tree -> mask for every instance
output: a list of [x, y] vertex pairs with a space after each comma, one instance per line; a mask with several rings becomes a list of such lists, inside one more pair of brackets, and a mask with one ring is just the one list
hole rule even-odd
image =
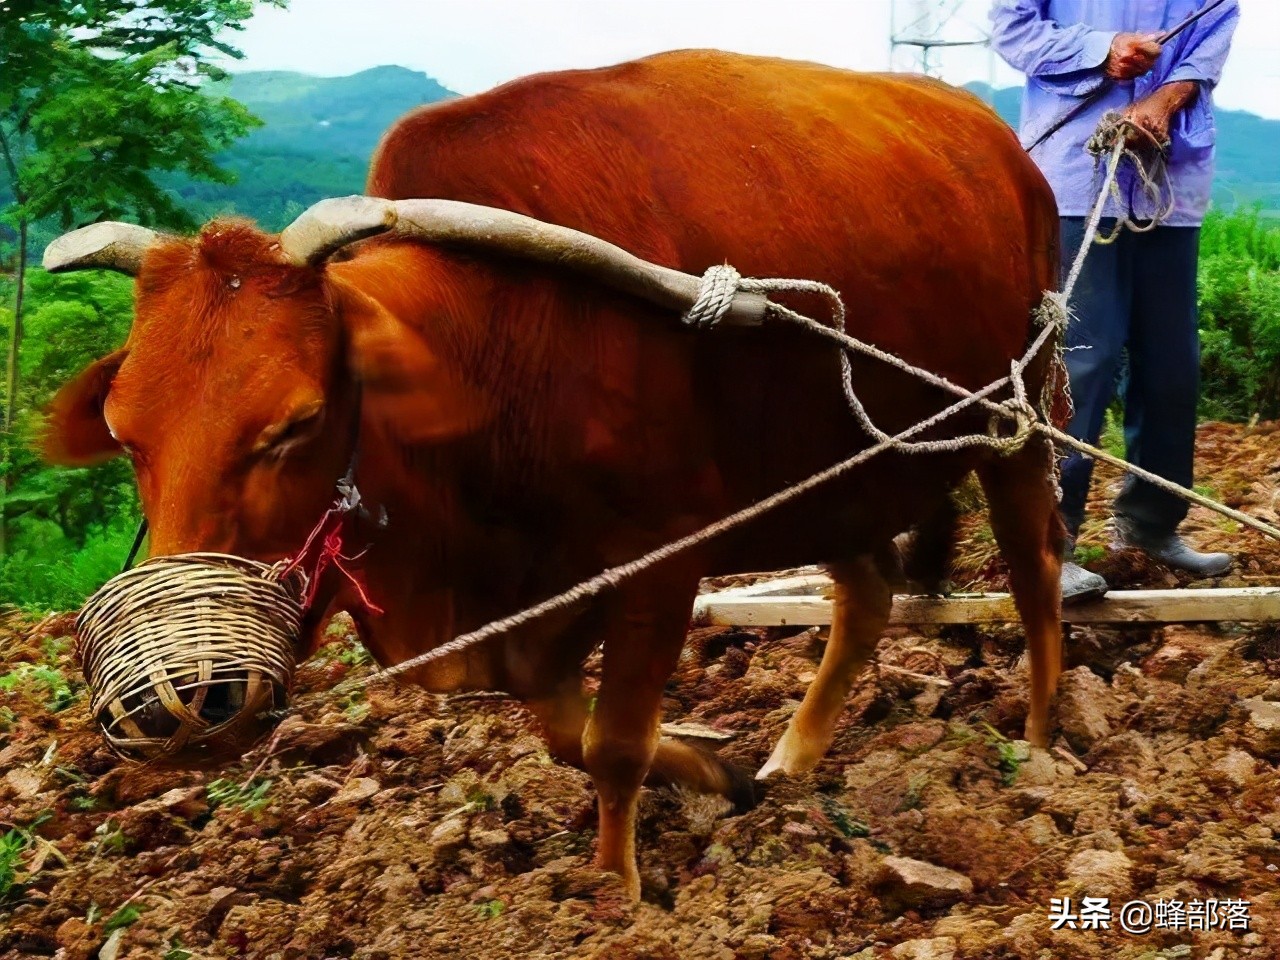
[[[252, 0], [0, 0], [0, 223], [13, 232], [13, 315], [9, 327], [3, 415], [4, 462], [0, 471], [0, 557], [5, 553], [4, 496], [8, 488], [13, 427], [19, 398], [24, 301], [32, 226], [50, 220], [64, 229], [81, 222], [128, 217], [144, 224], [190, 227], [189, 217], [155, 178], [156, 173], [179, 172], [196, 179], [229, 182], [232, 177], [215, 163], [216, 155], [258, 123], [237, 101], [205, 94], [203, 86], [226, 75], [212, 60], [242, 56], [223, 37], [242, 27], [256, 6]], [[286, 0], [260, 0], [281, 7]]]

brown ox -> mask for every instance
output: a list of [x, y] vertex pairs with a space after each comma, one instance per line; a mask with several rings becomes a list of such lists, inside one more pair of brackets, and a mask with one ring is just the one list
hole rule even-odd
[[[194, 238], [159, 237], [122, 226], [98, 243], [82, 232], [50, 252], [50, 267], [112, 266], [136, 273], [136, 320], [124, 348], [90, 366], [55, 400], [47, 454], [60, 463], [87, 464], [126, 451], [133, 459], [156, 554], [214, 550], [272, 560], [295, 551], [333, 495], [359, 414], [360, 484], [367, 499], [386, 506], [390, 527], [361, 533], [372, 544], [360, 567], [382, 616], [356, 615], [362, 639], [381, 664], [393, 664], [692, 530], [836, 462], [869, 443], [845, 405], [836, 351], [790, 328], [683, 330], [671, 312], [556, 267], [425, 243], [392, 231], [327, 259], [337, 246], [371, 232], [357, 227], [300, 249], [239, 221], [215, 221]], [[1032, 310], [1057, 277], [1056, 214], [1051, 192], [1008, 128], [977, 98], [925, 78], [849, 73], [821, 66], [708, 52], [677, 52], [595, 71], [542, 75], [411, 113], [388, 132], [371, 167], [369, 193], [389, 198], [442, 197], [516, 211], [603, 237], [648, 260], [694, 273], [727, 260], [747, 275], [818, 278], [844, 293], [854, 334], [973, 389], [1005, 375], [1030, 338]], [[1061, 538], [1043, 441], [1013, 455], [885, 456], [740, 533], [661, 566], [598, 600], [418, 672], [416, 680], [434, 689], [501, 688], [529, 703], [544, 722], [554, 754], [589, 771], [599, 791], [599, 861], [639, 890], [634, 855], [635, 801], [646, 774], [733, 794], [743, 786], [714, 758], [657, 735], [661, 692], [678, 658], [700, 576], [822, 562], [837, 581], [835, 624], [818, 675], [764, 771], [802, 772], [821, 759], [855, 671], [871, 654], [891, 607], [884, 571], [892, 537], [935, 511], [949, 488], [977, 467], [1028, 638], [1033, 680], [1027, 736], [1041, 744], [1060, 658], [1058, 575]], [[873, 360], [855, 359], [853, 379], [871, 414], [887, 430], [904, 429], [951, 399]], [[580, 663], [603, 642], [603, 677], [594, 711], [583, 701]], [[328, 582], [322, 608], [339, 609], [350, 599]], [[947, 430], [986, 430], [987, 418], [972, 413]], [[1047, 363], [1039, 362], [1029, 387], [1037, 396]], [[792, 296], [795, 306], [816, 313], [821, 302]]]

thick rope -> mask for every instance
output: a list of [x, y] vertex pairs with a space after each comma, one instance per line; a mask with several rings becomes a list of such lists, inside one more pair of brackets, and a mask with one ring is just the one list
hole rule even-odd
[[[1060, 363], [1061, 337], [1068, 321], [1070, 298], [1092, 243], [1113, 241], [1121, 229], [1144, 231], [1152, 226], [1136, 224], [1127, 216], [1119, 220], [1115, 231], [1103, 238], [1098, 232], [1108, 195], [1118, 199], [1117, 174], [1122, 157], [1129, 157], [1149, 198], [1160, 199], [1160, 183], [1169, 179], [1161, 161], [1149, 169], [1127, 142], [1133, 130], [1151, 136], [1126, 118], [1108, 115], [1089, 144], [1103, 170], [1103, 185], [1089, 217], [1082, 242], [1061, 291], [1047, 291], [1034, 315], [1041, 329], [1024, 354], [1011, 363], [1010, 374], [974, 392], [847, 334], [844, 307], [837, 290], [818, 281], [744, 278], [728, 264], [707, 269], [698, 298], [682, 319], [696, 329], [711, 329], [727, 314], [735, 292], [798, 292], [822, 295], [832, 304], [832, 327], [769, 300], [768, 314], [837, 343], [841, 348], [842, 378], [846, 399], [857, 420], [877, 443], [851, 457], [769, 497], [623, 565], [613, 567], [561, 593], [513, 615], [496, 620], [421, 654], [358, 681], [339, 684], [329, 694], [356, 689], [417, 669], [617, 587], [646, 570], [746, 524], [887, 451], [921, 453], [952, 452], [981, 445], [1006, 455], [1022, 447], [1034, 432], [1127, 471], [1156, 486], [1196, 504], [1214, 510], [1279, 541], [1279, 529], [1133, 465], [1043, 422], [1027, 398], [1023, 373], [1051, 338], [1057, 337]], [[849, 351], [871, 356], [961, 398], [918, 424], [891, 436], [873, 423], [853, 388]], [[973, 405], [1015, 423], [1013, 436], [978, 434], [937, 440], [910, 440]], [[1157, 224], [1172, 208], [1172, 188], [1166, 187], [1167, 200], [1158, 207]], [[1014, 397], [997, 403], [990, 395], [1010, 385]], [[1040, 398], [1046, 416], [1048, 397]]]
[[694, 304], [682, 317], [684, 323], [696, 329], [708, 329], [718, 323], [730, 309], [735, 295], [739, 291], [742, 280], [738, 270], [726, 264], [710, 267], [704, 274], [697, 299]]

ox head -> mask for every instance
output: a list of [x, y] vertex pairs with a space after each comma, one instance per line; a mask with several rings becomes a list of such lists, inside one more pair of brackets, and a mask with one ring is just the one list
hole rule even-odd
[[[699, 296], [698, 279], [647, 263], [602, 240], [513, 213], [446, 200], [387, 200], [351, 197], [319, 202], [275, 238], [241, 222], [214, 221], [195, 238], [174, 238], [128, 224], [102, 222], [66, 235], [48, 246], [44, 263], [50, 271], [105, 267], [136, 276], [136, 319], [124, 348], [92, 364], [59, 393], [52, 406], [46, 445], [48, 460], [69, 465], [91, 464], [124, 452], [133, 458], [155, 555], [212, 550], [270, 561], [293, 552], [330, 501], [350, 451], [356, 375], [364, 382], [366, 398], [404, 397], [399, 436], [414, 441], [452, 436], [475, 427], [477, 399], [433, 355], [373, 298], [333, 278], [325, 263], [334, 252], [355, 241], [391, 230], [424, 241], [490, 251], [580, 272], [620, 290], [677, 310], [687, 310]], [[730, 319], [757, 322], [765, 306], [760, 294], [738, 293], [729, 311]]]
[[[151, 532], [152, 556], [217, 551], [269, 563], [295, 553], [334, 498], [335, 484], [351, 458], [357, 423], [379, 405], [398, 439], [415, 443], [457, 436], [484, 422], [484, 402], [386, 302], [408, 302], [394, 290], [367, 290], [347, 272], [328, 266], [328, 257], [354, 241], [391, 230], [430, 243], [467, 246], [584, 273], [610, 286], [676, 310], [687, 310], [700, 295], [697, 278], [644, 262], [601, 240], [504, 211], [441, 200], [392, 201], [356, 197], [320, 202], [276, 237], [243, 222], [215, 221], [193, 238], [178, 238], [123, 223], [101, 223], [67, 234], [49, 246], [44, 259], [46, 270], [111, 269], [135, 276], [135, 321], [124, 347], [92, 364], [59, 392], [51, 408], [44, 447], [48, 460], [69, 465], [89, 465], [123, 453], [132, 459]], [[765, 302], [758, 294], [738, 294], [728, 311], [742, 320], [758, 320]], [[389, 286], [438, 283], [440, 277], [423, 277], [418, 259]]]
[[352, 394], [343, 361], [344, 331], [335, 318], [334, 294], [313, 264], [288, 257], [277, 240], [240, 221], [215, 221], [194, 238], [171, 237], [129, 224], [100, 223], [66, 235], [48, 246], [44, 262], [50, 271], [103, 267], [135, 276], [135, 321], [124, 347], [90, 365], [60, 391], [51, 406], [44, 442], [50, 462], [87, 466], [124, 453], [133, 460], [144, 510], [150, 521], [153, 555], [215, 550], [270, 561], [293, 551], [332, 498], [335, 479], [342, 473]]

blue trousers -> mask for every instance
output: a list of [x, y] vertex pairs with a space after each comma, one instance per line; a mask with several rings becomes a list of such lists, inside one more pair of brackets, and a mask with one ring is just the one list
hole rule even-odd
[[[1146, 233], [1123, 232], [1113, 244], [1092, 246], [1073, 294], [1065, 357], [1075, 410], [1068, 432], [1074, 437], [1096, 445], [1103, 427], [1106, 410], [1119, 390], [1123, 398], [1126, 460], [1183, 486], [1192, 486], [1197, 403], [1199, 388], [1199, 347], [1196, 286], [1199, 227], [1158, 227]], [[1128, 474], [1113, 509], [1142, 535], [1156, 537], [1172, 533], [1185, 517], [1189, 506], [1182, 500]], [[1072, 451], [1061, 464], [1062, 516], [1073, 538], [1083, 519], [1094, 460]], [[1060, 225], [1064, 279], [1083, 238], [1084, 217], [1063, 217]], [[1128, 361], [1122, 383], [1118, 383], [1126, 350]], [[1101, 230], [1109, 232], [1115, 224], [1104, 219]]]

